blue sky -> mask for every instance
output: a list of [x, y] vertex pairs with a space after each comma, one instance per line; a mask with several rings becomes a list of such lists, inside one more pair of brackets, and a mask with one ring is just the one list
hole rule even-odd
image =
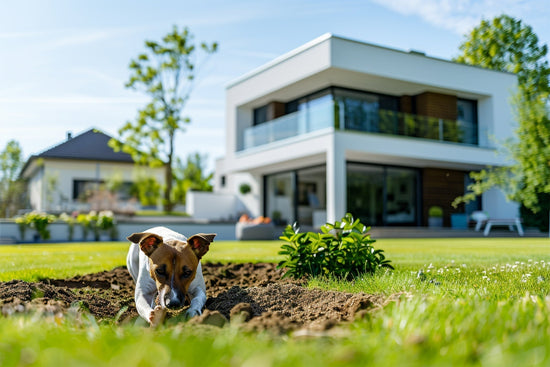
[[298, 0], [191, 1], [97, 0], [92, 2], [51, 0], [17, 1], [0, 0], [2, 11], [0, 15], [0, 149], [4, 148], [8, 140], [15, 139], [22, 145], [24, 156], [29, 157], [63, 141], [68, 131], [78, 134], [94, 127], [116, 137], [118, 127], [136, 116], [136, 111], [148, 101], [148, 97], [123, 87], [129, 76], [128, 61], [144, 50], [144, 40], [158, 40], [175, 26], [189, 26], [197, 41], [217, 41], [221, 47], [202, 68], [185, 113], [193, 120], [186, 131], [178, 136], [176, 153], [183, 158], [195, 151], [208, 155], [209, 167], [213, 167], [213, 160], [224, 154], [224, 93], [226, 85], [241, 75], [307, 42], [327, 33], [403, 50], [420, 50], [431, 56], [448, 59], [456, 56], [464, 35], [483, 18], [488, 19], [503, 13], [519, 18], [533, 27], [541, 43], [550, 44], [550, 13], [547, 0]]

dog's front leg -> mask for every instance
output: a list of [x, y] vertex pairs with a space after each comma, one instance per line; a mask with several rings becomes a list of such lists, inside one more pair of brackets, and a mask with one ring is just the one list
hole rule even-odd
[[200, 288], [196, 288], [191, 296], [190, 306], [186, 313], [187, 318], [191, 318], [195, 316], [198, 316], [202, 314], [202, 310], [205, 304], [207, 299], [204, 290]]
[[162, 324], [164, 320], [166, 313], [166, 309], [162, 307], [158, 304], [150, 313], [149, 318], [149, 322], [151, 327], [156, 327]]

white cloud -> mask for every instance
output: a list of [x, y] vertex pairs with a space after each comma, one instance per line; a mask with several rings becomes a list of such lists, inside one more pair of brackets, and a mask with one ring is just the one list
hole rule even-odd
[[522, 14], [526, 14], [531, 11], [529, 2], [522, 0], [371, 0], [371, 1], [404, 15], [409, 15], [418, 16], [427, 22], [437, 27], [448, 30], [457, 34], [462, 35], [468, 32], [474, 27], [478, 25], [481, 19], [489, 19], [504, 13], [520, 17]]

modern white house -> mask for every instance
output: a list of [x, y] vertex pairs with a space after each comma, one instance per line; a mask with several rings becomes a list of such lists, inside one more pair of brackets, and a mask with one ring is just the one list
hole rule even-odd
[[[455, 209], [450, 203], [464, 192], [469, 180], [468, 172], [505, 164], [505, 159], [498, 151], [500, 143], [513, 135], [515, 124], [509, 100], [518, 86], [515, 74], [489, 70], [426, 56], [422, 52], [397, 50], [326, 34], [241, 77], [226, 88], [226, 155], [216, 162], [215, 191], [220, 194], [237, 194], [249, 215], [270, 217], [281, 223], [294, 223], [316, 226], [339, 219], [348, 211], [370, 226], [427, 226], [429, 207], [439, 206], [443, 209], [445, 226], [450, 226], [452, 214], [485, 210], [492, 218], [513, 218], [518, 216], [518, 204], [507, 202], [499, 190], [489, 191], [477, 201]], [[239, 193], [243, 183], [252, 189], [248, 194]]]
[[53, 212], [94, 209], [90, 204], [90, 195], [97, 192], [101, 185], [111, 182], [119, 182], [116, 191], [116, 201], [111, 197], [97, 197], [96, 202], [104, 199], [105, 203], [97, 203], [105, 208], [112, 209], [126, 210], [131, 198], [130, 189], [133, 183], [143, 175], [152, 175], [162, 185], [165, 181], [164, 168], [146, 168], [136, 166], [130, 155], [123, 152], [115, 152], [107, 143], [112, 137], [94, 128], [75, 136], [68, 132], [66, 139], [57, 145], [29, 158], [22, 170], [20, 176], [27, 180], [30, 205], [33, 210]]

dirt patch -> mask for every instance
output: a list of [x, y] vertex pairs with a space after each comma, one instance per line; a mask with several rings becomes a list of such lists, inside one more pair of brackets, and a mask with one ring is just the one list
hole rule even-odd
[[[379, 307], [385, 302], [385, 297], [359, 294], [325, 291], [305, 288], [303, 282], [285, 279], [281, 279], [283, 272], [270, 263], [254, 263], [235, 264], [203, 263], [203, 272], [206, 284], [208, 297], [204, 313], [190, 322], [221, 326], [228, 322], [240, 324], [243, 329], [254, 331], [269, 330], [279, 333], [300, 329], [315, 331], [327, 330], [342, 322], [351, 321], [368, 310]], [[125, 267], [118, 267], [113, 270], [65, 279], [45, 280], [33, 283], [18, 281], [0, 282], [0, 306], [3, 317], [8, 317], [14, 314], [28, 312], [36, 312], [61, 317], [69, 312], [87, 311], [99, 320], [115, 320], [120, 323], [131, 322], [138, 317], [133, 298], [134, 290], [134, 283]]]

